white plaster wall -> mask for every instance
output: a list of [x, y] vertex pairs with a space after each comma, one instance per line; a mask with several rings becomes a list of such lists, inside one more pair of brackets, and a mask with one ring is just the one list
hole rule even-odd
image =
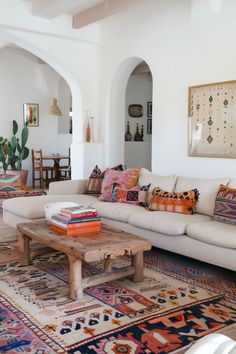
[[[188, 118], [187, 114], [188, 98], [188, 86], [206, 83], [236, 79], [236, 23], [235, 19], [236, 5], [235, 0], [147, 0], [142, 4], [101, 22], [100, 81], [100, 110], [105, 117], [101, 132], [104, 137], [108, 159], [111, 164], [123, 158], [123, 145], [119, 144], [116, 138], [122, 133], [118, 131], [118, 116], [123, 113], [118, 106], [124, 104], [123, 94], [116, 87], [112, 102], [110, 97], [111, 87], [115, 73], [119, 72], [118, 85], [123, 86], [123, 73], [127, 74], [128, 69], [121, 65], [127, 58], [138, 57], [146, 61], [153, 73], [153, 125], [152, 170], [161, 174], [169, 174], [174, 173], [178, 175], [207, 177], [230, 176], [236, 177], [236, 161], [232, 159], [196, 158], [187, 156], [187, 136]], [[109, 103], [113, 107], [109, 111]]]
[[[58, 83], [61, 77], [49, 66], [45, 64], [39, 64], [36, 57], [18, 48], [12, 47], [5, 47], [0, 52], [0, 95], [1, 99], [0, 104], [0, 136], [11, 138], [12, 134], [12, 120], [15, 119], [18, 123], [20, 133], [23, 126], [23, 103], [39, 103], [39, 127], [29, 127], [29, 139], [27, 145], [30, 149], [42, 149], [44, 154], [49, 154], [57, 152], [66, 153], [71, 143], [72, 142], [64, 139], [61, 142], [58, 133], [58, 117], [49, 116], [48, 111], [51, 97], [57, 97], [58, 91]], [[29, 169], [30, 173], [27, 183], [31, 184], [31, 153], [27, 160], [23, 160], [23, 168]]]
[[90, 110], [91, 114], [97, 118], [96, 122], [98, 122], [97, 70], [97, 45], [99, 38], [99, 26], [95, 24], [79, 30], [73, 30], [71, 16], [61, 16], [53, 20], [49, 20], [32, 16], [29, 8], [26, 2], [19, 0], [11, 0], [10, 2], [0, 1], [0, 38], [11, 42], [25, 49], [30, 51], [41, 58], [54, 68], [68, 83], [72, 92], [73, 116], [73, 134], [72, 155], [72, 164], [74, 167], [72, 170], [72, 178], [84, 177], [84, 164], [86, 164], [84, 153], [84, 129], [85, 111]]
[[58, 105], [60, 108], [62, 115], [59, 117], [58, 122], [58, 133], [63, 134], [69, 134], [70, 124], [70, 120], [69, 116], [71, 104], [71, 91], [68, 84], [66, 82], [62, 77], [59, 81], [58, 86]]

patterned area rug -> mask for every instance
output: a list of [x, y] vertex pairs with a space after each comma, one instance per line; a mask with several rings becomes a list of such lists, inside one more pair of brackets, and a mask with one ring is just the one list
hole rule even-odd
[[[211, 286], [200, 286], [182, 275], [171, 276], [161, 269], [158, 260], [158, 255], [154, 253], [148, 254], [146, 258], [145, 278], [142, 283], [134, 283], [129, 278], [92, 287], [86, 289], [84, 297], [81, 301], [71, 301], [68, 297], [68, 266], [66, 257], [58, 253], [54, 253], [49, 256], [38, 257], [30, 267], [20, 267], [18, 263], [11, 263], [0, 267], [1, 274], [0, 281], [0, 353], [27, 353], [42, 354], [65, 353], [98, 354], [109, 353], [145, 354], [157, 353], [161, 354], [170, 353], [187, 345], [205, 335], [231, 325], [236, 322], [236, 303], [232, 300], [227, 302], [222, 291]], [[84, 274], [95, 274], [101, 271], [103, 265], [85, 265]], [[120, 259], [113, 265], [117, 268], [127, 265], [128, 259]]]

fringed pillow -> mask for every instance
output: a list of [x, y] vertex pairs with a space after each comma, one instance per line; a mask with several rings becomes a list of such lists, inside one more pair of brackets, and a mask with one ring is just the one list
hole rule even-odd
[[164, 191], [157, 187], [153, 189], [152, 196], [153, 194], [151, 201], [149, 205], [149, 210], [160, 211], [166, 211], [179, 213], [184, 214], [191, 215], [195, 212], [196, 208], [196, 204], [199, 196], [199, 193], [197, 189], [192, 190], [184, 192], [179, 192], [177, 193]]

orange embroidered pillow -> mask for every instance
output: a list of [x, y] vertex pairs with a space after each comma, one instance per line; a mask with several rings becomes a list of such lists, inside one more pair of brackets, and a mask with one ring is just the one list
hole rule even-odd
[[149, 205], [149, 210], [160, 211], [166, 211], [180, 213], [184, 214], [191, 215], [195, 212], [196, 208], [196, 203], [199, 197], [199, 193], [197, 189], [192, 190], [184, 192], [177, 192], [179, 193], [172, 192], [168, 192], [164, 191], [159, 188], [155, 188], [152, 193], [152, 197], [151, 201]]

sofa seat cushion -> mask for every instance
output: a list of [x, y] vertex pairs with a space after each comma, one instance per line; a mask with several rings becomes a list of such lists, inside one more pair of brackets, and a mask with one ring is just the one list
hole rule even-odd
[[187, 235], [191, 237], [200, 241], [205, 242], [217, 246], [228, 248], [236, 249], [236, 226], [215, 221], [211, 221], [207, 222], [203, 222], [187, 225]]
[[145, 229], [165, 234], [167, 235], [176, 236], [185, 234], [187, 226], [192, 223], [197, 223], [205, 221], [211, 220], [211, 217], [199, 214], [188, 215], [171, 212], [159, 211], [149, 211], [145, 210], [145, 213], [141, 214], [133, 214], [129, 217], [128, 222], [133, 225]]
[[136, 214], [144, 213], [145, 209], [144, 208], [140, 206], [123, 203], [102, 202], [97, 201], [91, 204], [93, 208], [97, 209], [98, 214], [102, 217], [118, 221], [124, 222], [128, 222], [128, 220], [129, 216], [135, 213]]
[[97, 198], [92, 196], [86, 195], [80, 194], [82, 195], [48, 195], [32, 197], [28, 198], [29, 197], [23, 197], [5, 200], [2, 206], [3, 210], [22, 217], [29, 219], [39, 219], [45, 217], [44, 208], [45, 204], [55, 202], [59, 202], [68, 201], [77, 203], [83, 205], [89, 205], [93, 202], [97, 200]]

